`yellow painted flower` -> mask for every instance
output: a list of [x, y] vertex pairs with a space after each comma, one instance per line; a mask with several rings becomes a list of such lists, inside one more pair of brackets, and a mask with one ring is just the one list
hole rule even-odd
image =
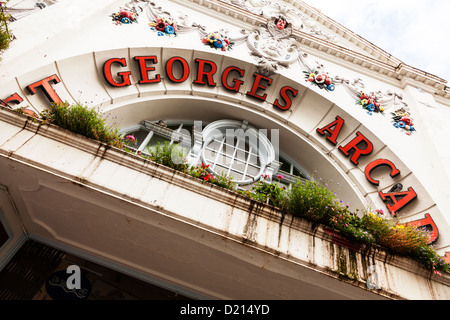
[[208, 35], [207, 40], [208, 42], [212, 43], [216, 42], [219, 37], [217, 34], [213, 33], [212, 33]]

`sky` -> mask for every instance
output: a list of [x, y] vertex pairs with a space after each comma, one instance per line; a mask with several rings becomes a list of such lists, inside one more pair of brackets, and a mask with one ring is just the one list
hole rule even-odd
[[309, 5], [320, 10], [326, 15], [395, 57], [409, 65], [447, 80], [450, 87], [450, 38], [449, 34], [450, 12], [450, 0], [301, 0]]

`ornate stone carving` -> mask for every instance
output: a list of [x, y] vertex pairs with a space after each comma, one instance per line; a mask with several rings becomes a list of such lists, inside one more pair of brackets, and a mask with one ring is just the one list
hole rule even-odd
[[382, 91], [378, 91], [377, 93], [380, 97], [380, 103], [381, 103], [385, 106], [385, 110], [387, 111], [391, 109], [399, 109], [401, 108], [409, 112], [409, 107], [407, 103], [403, 101], [403, 96], [402, 94], [394, 93], [389, 90], [385, 93], [380, 92]]
[[248, 11], [262, 16], [268, 19], [278, 14], [284, 15], [291, 23], [293, 28], [327, 41], [338, 43], [338, 37], [322, 30], [318, 27], [316, 22], [311, 19], [298, 9], [286, 3], [279, 3], [278, 1], [264, 0], [230, 0], [228, 2]]
[[335, 76], [334, 81], [336, 84], [343, 85], [346, 91], [354, 98], [358, 98], [359, 94], [360, 95], [361, 91], [364, 91], [365, 86], [361, 78], [357, 78], [355, 79], [351, 82], [350, 80], [343, 78], [339, 76]]
[[267, 25], [264, 25], [254, 30], [247, 38], [247, 44], [251, 52], [251, 54], [257, 57], [258, 72], [263, 75], [269, 76], [277, 71], [279, 67], [287, 67], [295, 62], [299, 59], [300, 54], [296, 45], [296, 39], [291, 36], [292, 32], [292, 26], [283, 15], [279, 15], [271, 18]]
[[[137, 2], [141, 4], [145, 3], [143, 7], [150, 22], [151, 23], [155, 23], [158, 19], [162, 19], [166, 21], [174, 21], [173, 17], [171, 13], [158, 6], [153, 2], [146, 0], [135, 0], [132, 2]], [[202, 26], [192, 23], [191, 25], [186, 14], [180, 13], [176, 20], [177, 33], [183, 33], [195, 31], [199, 30]]]

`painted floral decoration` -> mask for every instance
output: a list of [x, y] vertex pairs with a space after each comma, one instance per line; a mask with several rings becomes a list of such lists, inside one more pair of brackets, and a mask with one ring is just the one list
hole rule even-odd
[[275, 22], [277, 29], [282, 30], [286, 29], [287, 25], [288, 27], [288, 23], [286, 19], [286, 18], [280, 15], [275, 21]]
[[152, 28], [150, 29], [158, 32], [158, 36], [165, 36], [163, 35], [173, 36], [171, 35], [177, 36], [177, 33], [178, 29], [177, 24], [169, 18], [162, 19], [164, 18], [157, 17], [155, 22], [149, 23], [149, 26]]
[[229, 37], [225, 36], [224, 36], [218, 32], [213, 32], [202, 38], [202, 43], [216, 49], [219, 49], [223, 51], [231, 50], [234, 44]]
[[122, 9], [117, 13], [113, 13], [111, 16], [116, 25], [125, 24], [130, 24], [136, 22], [137, 22], [137, 18], [138, 14], [136, 12]]
[[408, 135], [410, 135], [414, 132], [416, 131], [413, 122], [413, 120], [408, 112], [402, 108], [396, 111], [391, 113], [392, 117], [393, 126], [403, 131]]
[[314, 71], [302, 71], [305, 75], [305, 81], [309, 82], [312, 84], [317, 85], [320, 89], [324, 89], [327, 91], [334, 91], [335, 89], [334, 79], [329, 76], [328, 72], [321, 72], [313, 70]]
[[366, 109], [368, 114], [371, 115], [374, 113], [379, 113], [383, 114], [384, 113], [384, 109], [378, 101], [377, 98], [373, 92], [369, 95], [363, 92], [362, 91], [359, 98], [356, 102], [356, 104], [361, 106], [365, 109]]

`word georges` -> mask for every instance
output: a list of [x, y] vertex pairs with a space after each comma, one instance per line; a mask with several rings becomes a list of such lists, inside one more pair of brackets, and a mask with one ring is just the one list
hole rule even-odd
[[[196, 77], [192, 84], [204, 86], [216, 87], [219, 78], [224, 89], [230, 92], [239, 92], [245, 83], [244, 76], [247, 70], [234, 66], [229, 66], [225, 68], [221, 74], [217, 75], [218, 71], [218, 67], [214, 61], [195, 58], [196, 67], [193, 73]], [[126, 67], [128, 66], [126, 58], [111, 58], [106, 61], [103, 66], [103, 74], [106, 81], [113, 87], [124, 87], [132, 85], [130, 77], [132, 73], [131, 71], [122, 71], [118, 72], [116, 77], [112, 73], [113, 66]], [[165, 72], [167, 79], [174, 83], [182, 83], [188, 80], [191, 74], [191, 68], [194, 69], [183, 57], [176, 56], [168, 59], [165, 64]], [[139, 72], [139, 79], [138, 84], [145, 85], [157, 83], [161, 82], [161, 75], [157, 73], [148, 74], [156, 70], [154, 65], [158, 63], [158, 57], [154, 55], [148, 56], [135, 56], [133, 59], [137, 64]], [[262, 102], [266, 101], [267, 95], [264, 91], [272, 84], [273, 79], [255, 72], [253, 81], [246, 91], [247, 96]], [[283, 86], [279, 91], [279, 97], [272, 102], [273, 106], [284, 111], [289, 109], [292, 105], [292, 99], [297, 96], [298, 90], [289, 86]]]
[[212, 306], [195, 306], [188, 304], [185, 306], [181, 307], [180, 314], [183, 315], [203, 315], [208, 317], [208, 318], [212, 316], [215, 312], [219, 314], [230, 315], [268, 315], [270, 311], [269, 305], [252, 305], [254, 304], [246, 305], [236, 305], [224, 304], [223, 308], [219, 308]]

